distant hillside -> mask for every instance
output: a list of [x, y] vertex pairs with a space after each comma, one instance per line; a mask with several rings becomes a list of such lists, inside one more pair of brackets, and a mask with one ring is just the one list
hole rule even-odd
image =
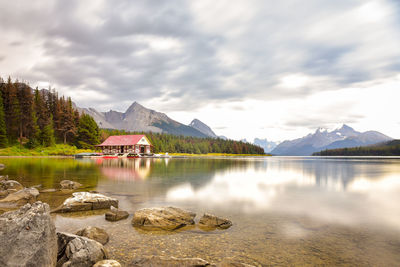
[[[107, 112], [100, 112], [93, 108], [78, 108], [82, 112], [88, 114], [94, 118], [100, 128], [109, 129], [116, 129], [128, 131], [137, 131], [161, 133], [167, 133], [177, 135], [189, 136], [205, 138], [206, 137], [215, 137], [208, 134], [209, 131], [213, 132], [208, 126], [201, 122], [195, 120], [194, 127], [191, 125], [185, 125], [170, 118], [165, 114], [154, 110], [148, 109], [135, 101], [125, 112], [120, 112], [111, 110]], [[209, 130], [207, 133], [207, 126]]]
[[282, 142], [270, 153], [277, 155], [305, 156], [312, 155], [313, 153], [328, 149], [363, 146], [385, 142], [392, 140], [393, 139], [381, 133], [374, 131], [369, 131], [361, 133], [346, 125], [344, 125], [340, 128], [330, 132], [319, 128], [313, 133], [301, 138]]
[[322, 151], [314, 153], [313, 155], [318, 156], [400, 156], [400, 140], [394, 140], [376, 145], [364, 146], [348, 148], [333, 149], [327, 150]]

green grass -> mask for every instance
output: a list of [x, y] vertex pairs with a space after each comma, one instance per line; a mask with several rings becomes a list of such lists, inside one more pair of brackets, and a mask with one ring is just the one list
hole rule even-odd
[[74, 146], [61, 144], [57, 144], [57, 145], [49, 147], [38, 147], [33, 149], [29, 149], [22, 146], [17, 145], [1, 149], [0, 150], [0, 156], [68, 156], [73, 155], [78, 153], [89, 152], [94, 152], [89, 149], [79, 149]]

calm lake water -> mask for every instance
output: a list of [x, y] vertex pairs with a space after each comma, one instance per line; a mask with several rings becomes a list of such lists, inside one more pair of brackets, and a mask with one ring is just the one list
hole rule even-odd
[[[132, 215], [126, 220], [115, 222], [104, 221], [104, 211], [98, 211], [53, 215], [58, 230], [72, 232], [89, 225], [104, 228], [110, 235], [110, 241], [106, 246], [111, 257], [126, 265], [135, 257], [143, 255], [169, 255], [179, 257], [199, 257], [215, 263], [224, 258], [232, 258], [239, 262], [261, 266], [313, 266], [317, 265], [340, 266], [400, 266], [400, 159], [354, 158], [268, 157], [263, 158], [115, 159], [98, 159], [4, 158], [0, 159], [7, 167], [1, 173], [21, 182], [25, 186], [42, 184], [43, 189], [58, 188], [60, 180], [69, 179], [82, 183], [85, 187], [79, 191], [95, 190], [120, 200], [120, 208], [132, 213], [139, 208], [172, 205], [197, 212], [197, 221], [205, 211], [233, 220], [234, 225], [230, 229], [206, 232], [196, 227], [183, 228], [177, 232], [151, 232], [139, 230], [131, 226]], [[41, 193], [39, 199], [55, 207], [71, 194]]]

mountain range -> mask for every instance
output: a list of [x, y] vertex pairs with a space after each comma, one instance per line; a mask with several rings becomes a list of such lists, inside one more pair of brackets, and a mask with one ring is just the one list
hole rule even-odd
[[297, 139], [284, 141], [275, 147], [271, 152], [272, 154], [277, 155], [304, 156], [312, 155], [313, 153], [328, 149], [364, 146], [389, 141], [393, 139], [377, 131], [359, 132], [345, 124], [340, 128], [329, 132], [329, 131], [319, 128], [312, 134]]
[[263, 148], [265, 153], [270, 153], [278, 144], [278, 143], [273, 141], [269, 141], [265, 138], [266, 139], [255, 138], [253, 142], [253, 144], [257, 145]]
[[204, 138], [207, 137], [217, 138], [218, 137], [209, 126], [197, 119], [195, 119], [188, 125], [183, 124], [168, 117], [166, 114], [149, 109], [135, 102], [124, 112], [120, 112], [111, 110], [106, 112], [100, 112], [93, 108], [78, 108], [79, 111], [92, 116], [99, 126], [100, 128], [117, 129], [129, 131], [137, 131], [161, 133], [167, 133], [177, 135], [200, 137]]

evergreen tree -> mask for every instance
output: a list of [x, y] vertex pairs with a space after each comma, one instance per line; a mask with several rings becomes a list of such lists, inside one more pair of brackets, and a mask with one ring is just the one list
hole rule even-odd
[[83, 114], [80, 118], [77, 133], [77, 146], [81, 148], [88, 149], [94, 149], [94, 145], [100, 144], [99, 143], [99, 135], [100, 137], [99, 129], [97, 125], [97, 124], [92, 117], [86, 114]]
[[52, 120], [50, 120], [50, 122], [46, 125], [45, 126], [40, 133], [40, 141], [41, 145], [46, 147], [55, 145], [55, 141], [53, 125]]
[[5, 120], [4, 111], [2, 94], [0, 92], [0, 147], [3, 148], [7, 146], [8, 142], [7, 137]]

